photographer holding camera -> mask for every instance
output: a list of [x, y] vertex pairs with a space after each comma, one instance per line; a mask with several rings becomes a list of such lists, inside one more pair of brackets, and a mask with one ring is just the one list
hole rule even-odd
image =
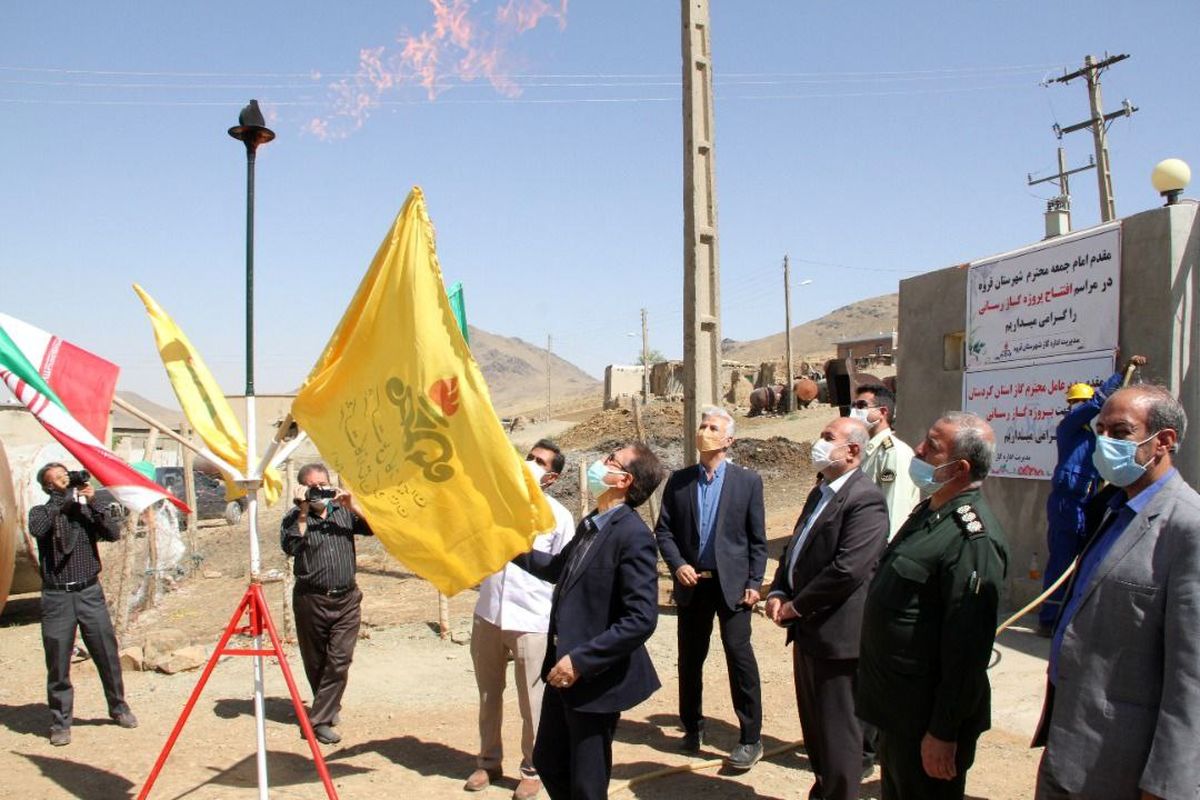
[[88, 483], [90, 476], [86, 471], [68, 471], [63, 464], [54, 462], [45, 465], [37, 472], [37, 481], [49, 496], [47, 502], [28, 511], [29, 533], [37, 541], [42, 582], [42, 635], [47, 668], [47, 695], [51, 718], [49, 742], [56, 747], [70, 744], [73, 715], [73, 688], [70, 679], [70, 664], [77, 628], [93, 658], [103, 685], [110, 715], [121, 728], [137, 728], [137, 721], [126, 702], [115, 633], [98, 576], [101, 569], [97, 540], [116, 541], [120, 535], [121, 506], [104, 512], [91, 506], [96, 491]]
[[355, 582], [355, 535], [372, 535], [372, 531], [349, 492], [331, 486], [328, 470], [322, 463], [304, 465], [299, 471], [293, 501], [296, 507], [286, 514], [281, 523], [281, 547], [286, 554], [295, 558], [293, 601], [297, 637], [306, 674], [313, 693], [309, 716], [316, 738], [324, 744], [336, 744], [342, 738], [333, 728], [338, 724], [340, 707], [360, 627], [362, 594]]

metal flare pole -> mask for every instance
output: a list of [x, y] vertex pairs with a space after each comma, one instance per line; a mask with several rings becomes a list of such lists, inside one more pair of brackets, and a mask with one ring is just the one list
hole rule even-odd
[[[255, 148], [247, 141], [246, 311], [246, 392], [247, 464], [247, 480], [256, 482], [261, 477], [254, 473], [256, 462], [256, 407], [254, 393], [254, 336], [253, 317], [254, 299], [253, 288], [254, 238], [254, 182], [256, 157]], [[267, 767], [265, 732], [264, 665], [262, 655], [252, 656], [256, 734], [256, 763], [260, 799], [268, 799], [269, 781]], [[257, 524], [257, 487], [248, 490], [248, 502], [250, 557], [250, 579], [253, 584], [261, 582], [261, 560]], [[252, 643], [255, 650], [262, 650], [262, 635], [257, 629]]]
[[[248, 493], [250, 556], [250, 580], [252, 584], [261, 583], [261, 564], [257, 520], [257, 491], [261, 483], [262, 472], [256, 463], [256, 413], [254, 391], [254, 329], [253, 318], [254, 296], [253, 288], [255, 182], [256, 148], [274, 139], [274, 133], [265, 127], [263, 118], [256, 101], [252, 100], [239, 117], [239, 126], [229, 130], [230, 135], [244, 142], [247, 159], [246, 260], [246, 414], [247, 451], [246, 480], [241, 483]], [[267, 800], [269, 786], [265, 732], [264, 664], [262, 655], [253, 655], [254, 706], [256, 729], [256, 763], [260, 800]], [[253, 649], [262, 651], [262, 625], [254, 625]]]

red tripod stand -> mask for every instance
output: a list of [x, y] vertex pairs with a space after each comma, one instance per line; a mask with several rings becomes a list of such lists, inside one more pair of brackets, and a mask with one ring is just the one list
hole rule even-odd
[[[261, 583], [251, 582], [222, 636], [165, 744], [146, 782], [138, 796], [138, 800], [145, 800], [168, 757], [216, 664], [221, 656], [273, 656], [277, 658], [305, 737], [312, 752], [316, 768], [330, 800], [339, 800], [303, 705], [263, 594]], [[271, 649], [226, 648], [229, 640], [234, 634], [260, 637], [264, 629], [269, 633]], [[248, 624], [240, 625], [244, 615], [248, 615]]]

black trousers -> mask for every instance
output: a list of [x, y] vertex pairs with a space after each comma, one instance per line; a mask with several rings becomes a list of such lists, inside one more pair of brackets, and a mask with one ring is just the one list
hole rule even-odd
[[313, 694], [309, 717], [311, 725], [331, 724], [340, 709], [357, 640], [361, 622], [361, 591], [355, 587], [345, 595], [335, 598], [313, 593], [304, 593], [297, 588], [292, 596], [298, 642], [307, 678]]
[[73, 686], [70, 679], [71, 658], [77, 630], [81, 632], [83, 640], [94, 662], [102, 682], [110, 716], [130, 711], [124, 699], [123, 679], [119, 661], [117, 640], [101, 586], [97, 583], [81, 591], [75, 592], [44, 590], [41, 603], [42, 617], [41, 625], [47, 672], [47, 696], [51, 719], [51, 730], [70, 729], [73, 719]]
[[948, 781], [932, 778], [924, 770], [920, 753], [921, 737], [900, 736], [879, 730], [878, 754], [882, 770], [882, 800], [963, 800], [965, 793], [966, 773], [974, 761], [977, 739], [973, 737], [958, 741], [955, 760], [958, 777]]
[[816, 780], [808, 796], [814, 800], [858, 800], [861, 783], [863, 735], [860, 722], [855, 714], [854, 687], [857, 659], [828, 659], [811, 657], [793, 644], [793, 663], [797, 701], [805, 749]]
[[686, 731], [696, 731], [703, 723], [703, 666], [709, 651], [714, 617], [718, 619], [721, 640], [725, 655], [732, 703], [739, 723], [741, 743], [752, 744], [761, 740], [762, 704], [759, 672], [751, 641], [752, 610], [744, 605], [730, 611], [724, 601], [718, 580], [714, 577], [699, 580], [687, 605], [677, 608], [677, 623], [679, 710], [681, 722]]
[[544, 691], [541, 714], [533, 756], [534, 765], [551, 800], [603, 800], [607, 797], [612, 765], [612, 743], [620, 713], [591, 713], [576, 711], [565, 704], [561, 692], [554, 687], [547, 686]]

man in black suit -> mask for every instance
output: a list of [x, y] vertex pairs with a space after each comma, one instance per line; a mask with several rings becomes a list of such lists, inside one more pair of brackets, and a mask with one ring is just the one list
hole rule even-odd
[[655, 533], [660, 550], [675, 579], [674, 597], [678, 610], [677, 640], [678, 646], [679, 714], [684, 731], [683, 750], [697, 754], [703, 742], [704, 720], [702, 711], [703, 667], [709, 648], [714, 616], [718, 618], [734, 708], [739, 721], [740, 740], [725, 762], [736, 770], [749, 770], [762, 756], [761, 729], [762, 707], [758, 667], [751, 643], [751, 612], [758, 601], [766, 564], [766, 540], [762, 480], [755, 471], [729, 463], [726, 452], [733, 442], [734, 421], [725, 409], [705, 407], [696, 436], [700, 464], [673, 472], [666, 486]]
[[889, 519], [885, 496], [859, 468], [870, 435], [862, 421], [839, 417], [826, 426], [812, 448], [812, 460], [822, 479], [811, 492], [778, 566], [765, 607], [768, 618], [788, 628], [787, 641], [794, 644], [793, 663], [798, 707], [805, 746], [816, 779], [809, 800], [857, 800], [862, 772], [862, 728], [855, 714], [854, 686], [865, 597], [871, 577], [888, 540]]
[[588, 469], [589, 490], [597, 499], [597, 508], [581, 522], [572, 541], [556, 555], [535, 551], [517, 557], [513, 562], [540, 578], [556, 584], [551, 607], [546, 656], [541, 674], [546, 686], [533, 760], [551, 799], [584, 800], [606, 798], [612, 763], [611, 746], [620, 712], [638, 705], [661, 686], [645, 646], [657, 623], [657, 559], [651, 531], [634, 510], [650, 496], [661, 481], [664, 472], [655, 454], [641, 442], [622, 446]]

